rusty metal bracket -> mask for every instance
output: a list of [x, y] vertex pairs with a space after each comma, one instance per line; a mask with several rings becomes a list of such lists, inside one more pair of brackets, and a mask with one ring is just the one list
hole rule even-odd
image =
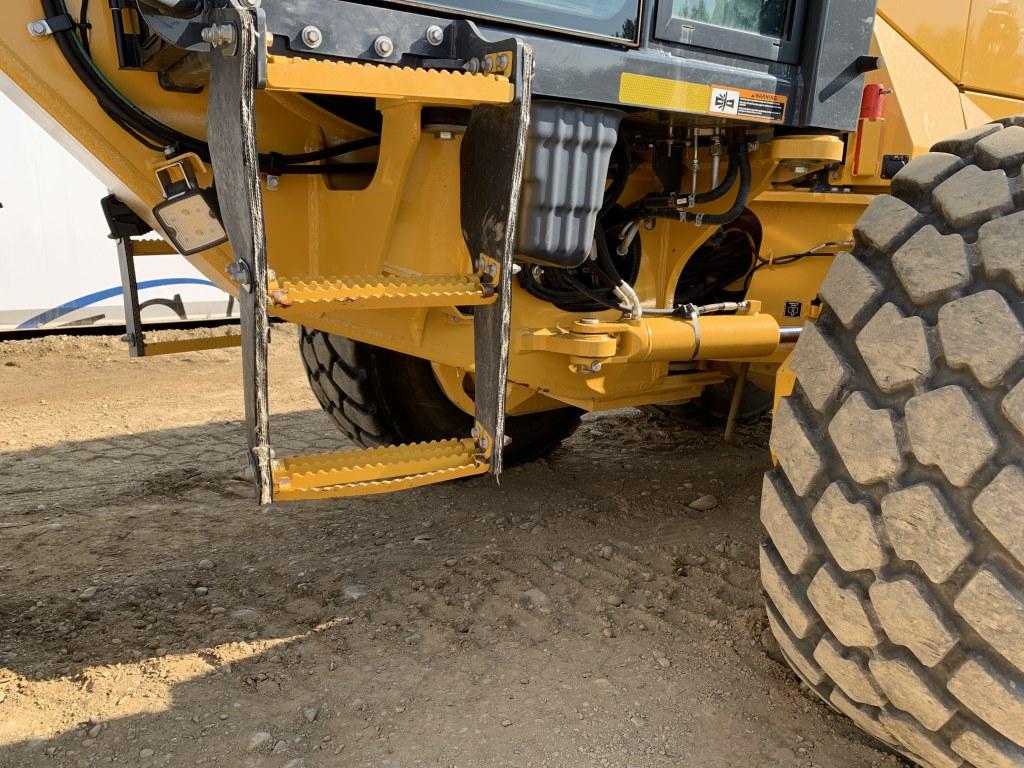
[[254, 91], [257, 87], [262, 11], [246, 7], [236, 0], [231, 0], [209, 14], [216, 24], [233, 26], [236, 37], [234, 46], [214, 47], [210, 54], [211, 72], [207, 120], [207, 130], [221, 216], [236, 258], [244, 264], [252, 278], [247, 285], [239, 288], [246, 431], [251, 466], [261, 505], [272, 501], [267, 384], [267, 365], [269, 324], [267, 314], [267, 261], [262, 196], [260, 188], [255, 132]]
[[517, 55], [513, 59], [519, 65], [514, 76], [518, 101], [507, 106], [479, 105], [472, 110], [462, 147], [461, 170], [461, 222], [463, 235], [482, 281], [493, 284], [497, 299], [489, 305], [476, 307], [474, 312], [475, 396], [475, 434], [482, 450], [490, 454], [491, 474], [500, 475], [505, 437], [505, 418], [510, 326], [511, 280], [521, 188], [526, 156], [533, 71], [532, 49], [516, 40]]

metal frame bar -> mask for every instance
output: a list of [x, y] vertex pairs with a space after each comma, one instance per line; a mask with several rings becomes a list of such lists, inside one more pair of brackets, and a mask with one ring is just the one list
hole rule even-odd
[[128, 343], [129, 356], [133, 358], [146, 356], [145, 344], [141, 322], [141, 308], [138, 298], [138, 290], [134, 258], [134, 244], [130, 237], [125, 236], [117, 239], [117, 252], [122, 285], [126, 333], [124, 339]]

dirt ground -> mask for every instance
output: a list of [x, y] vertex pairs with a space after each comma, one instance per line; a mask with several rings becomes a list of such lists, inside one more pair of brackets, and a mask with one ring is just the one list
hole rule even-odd
[[[506, 473], [500, 485], [486, 477], [386, 496], [257, 508], [248, 485], [233, 478], [242, 463], [241, 394], [237, 349], [130, 362], [114, 337], [50, 337], [0, 345], [0, 766], [223, 766], [309, 768], [321, 766], [629, 766], [892, 768], [902, 765], [810, 695], [780, 663], [765, 626], [757, 575], [757, 496], [767, 459], [767, 426], [745, 427], [732, 447], [714, 432], [667, 424], [633, 410], [587, 417], [581, 430], [551, 459]], [[308, 392], [294, 334], [276, 328], [271, 358], [272, 437], [279, 454], [332, 449], [345, 444]], [[706, 493], [717, 497], [718, 507], [699, 513], [687, 505]]]

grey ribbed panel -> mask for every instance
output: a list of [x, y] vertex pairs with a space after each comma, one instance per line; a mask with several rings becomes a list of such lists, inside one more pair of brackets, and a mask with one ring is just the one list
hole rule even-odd
[[529, 262], [562, 267], [575, 267], [583, 263], [590, 249], [598, 213], [602, 204], [611, 152], [616, 142], [622, 112], [553, 102], [534, 102], [531, 112], [530, 132], [521, 202], [517, 258]]

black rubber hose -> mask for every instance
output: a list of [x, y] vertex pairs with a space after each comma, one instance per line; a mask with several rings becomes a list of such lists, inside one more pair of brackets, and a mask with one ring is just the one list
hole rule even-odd
[[752, 185], [752, 174], [748, 151], [746, 143], [742, 143], [738, 153], [739, 175], [739, 184], [735, 200], [728, 210], [720, 214], [704, 214], [701, 219], [702, 225], [723, 225], [731, 223], [741, 215], [746, 208], [749, 198]]
[[612, 161], [617, 164], [617, 171], [605, 193], [602, 206], [598, 213], [598, 220], [603, 219], [611, 210], [619, 200], [628, 182], [629, 177], [632, 171], [630, 154], [628, 146], [621, 132], [613, 151]]
[[[52, 34], [58, 47], [71, 69], [96, 98], [100, 106], [118, 125], [146, 147], [158, 151], [166, 147], [172, 147], [179, 152], [193, 152], [205, 161], [210, 159], [209, 148], [206, 142], [178, 131], [148, 115], [131, 102], [110, 83], [97, 68], [84, 48], [82, 39], [71, 30], [65, 30]], [[292, 155], [276, 154], [270, 155], [260, 154], [260, 170], [279, 174], [300, 173], [306, 174], [363, 171], [366, 164], [334, 164], [323, 166], [307, 166], [302, 163], [325, 159], [379, 144], [381, 137], [368, 137], [314, 152]], [[47, 18], [69, 15], [64, 0], [41, 0], [43, 11]]]
[[[726, 181], [734, 166], [739, 174], [739, 184], [736, 190], [736, 197], [729, 209], [723, 213], [711, 213], [701, 214], [697, 212], [680, 210], [676, 208], [646, 208], [640, 207], [634, 215], [634, 219], [657, 218], [682, 220], [700, 216], [700, 224], [730, 224], [740, 216], [750, 201], [752, 184], [751, 159], [746, 148], [746, 144], [742, 144], [730, 164], [729, 171], [726, 175]], [[724, 185], [724, 182], [707, 195], [714, 193]], [[702, 202], [699, 195], [697, 201]]]
[[706, 192], [698, 193], [695, 197], [695, 204], [707, 204], [718, 200], [725, 196], [733, 186], [739, 171], [739, 165], [737, 161], [738, 152], [730, 155], [729, 164], [726, 175], [718, 186]]

